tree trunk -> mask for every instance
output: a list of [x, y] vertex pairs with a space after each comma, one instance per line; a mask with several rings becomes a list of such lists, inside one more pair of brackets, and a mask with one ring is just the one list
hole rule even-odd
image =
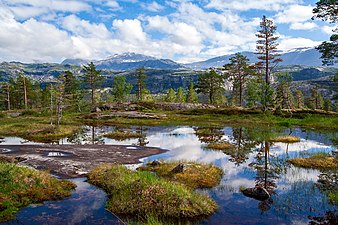
[[9, 112], [11, 109], [10, 94], [10, 86], [11, 85], [7, 84], [7, 108]]
[[27, 110], [27, 90], [26, 83], [26, 79], [27, 78], [23, 77], [24, 91], [24, 100], [25, 110]]

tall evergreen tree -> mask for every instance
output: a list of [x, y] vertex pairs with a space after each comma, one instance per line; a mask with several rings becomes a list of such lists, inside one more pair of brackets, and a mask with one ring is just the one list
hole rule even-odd
[[132, 89], [132, 85], [128, 83], [127, 84], [126, 77], [124, 76], [115, 76], [114, 78], [112, 92], [113, 95], [115, 100], [120, 101], [124, 101], [126, 98], [130, 93]]
[[301, 90], [297, 90], [295, 93], [295, 97], [294, 99], [295, 103], [295, 107], [299, 109], [303, 108], [304, 106], [304, 98], [303, 94]]
[[165, 101], [166, 99], [166, 102], [174, 102], [176, 99], [176, 95], [175, 91], [171, 88], [170, 88], [167, 93], [166, 97]]
[[[331, 23], [337, 23], [338, 21], [338, 4], [337, 0], [321, 0], [316, 3], [316, 6], [313, 10], [314, 15], [315, 14], [312, 19], [316, 18], [324, 21], [328, 21]], [[330, 41], [325, 41], [315, 49], [322, 53], [321, 59], [322, 58], [323, 65], [333, 65], [333, 64], [338, 62], [338, 27], [335, 27], [334, 31], [333, 29], [334, 34], [330, 37]]]
[[251, 80], [250, 78], [247, 84], [246, 96], [247, 106], [249, 107], [253, 107], [258, 106], [258, 104], [261, 100], [261, 83], [259, 78], [252, 78]]
[[240, 53], [236, 53], [235, 56], [231, 57], [230, 59], [230, 63], [224, 66], [230, 79], [233, 83], [233, 88], [234, 98], [238, 99], [236, 103], [240, 106], [242, 106], [243, 102], [243, 98], [244, 86], [246, 81], [246, 77], [254, 73], [252, 72], [254, 71], [249, 68], [249, 59], [245, 56]]
[[178, 88], [176, 96], [176, 102], [180, 103], [184, 103], [185, 102], [185, 98], [184, 94], [183, 89], [181, 86], [180, 88]]
[[211, 70], [209, 71], [199, 75], [198, 79], [197, 90], [198, 93], [202, 93], [208, 96], [208, 99], [210, 104], [214, 104], [217, 96], [223, 95], [224, 90], [224, 77], [216, 72], [215, 70]]
[[87, 84], [91, 91], [91, 105], [94, 106], [95, 104], [95, 93], [96, 89], [100, 86], [101, 82], [103, 79], [102, 75], [100, 70], [96, 70], [96, 68], [93, 62], [83, 66], [83, 71], [84, 69], [85, 74], [83, 82], [86, 84]]
[[277, 78], [278, 82], [276, 94], [276, 102], [277, 106], [282, 108], [285, 109], [289, 109], [293, 108], [293, 98], [292, 93], [290, 88], [290, 84], [292, 80], [292, 77], [287, 73], [280, 73]]
[[146, 77], [147, 77], [145, 73], [145, 68], [143, 67], [136, 69], [137, 85], [137, 97], [138, 101], [143, 101], [144, 99], [144, 94], [147, 92], [145, 82]]
[[195, 91], [193, 82], [190, 82], [190, 83], [187, 94], [186, 98], [186, 102], [191, 103], [197, 103], [198, 101], [198, 97], [196, 91]]
[[256, 54], [258, 54], [258, 59], [261, 60], [258, 65], [265, 70], [265, 83], [269, 85], [270, 85], [271, 77], [271, 73], [274, 68], [277, 64], [277, 63], [282, 61], [283, 60], [277, 56], [281, 55], [277, 53], [277, 49], [278, 43], [275, 41], [277, 41], [279, 37], [274, 35], [276, 31], [277, 27], [273, 24], [273, 21], [268, 19], [267, 19], [264, 15], [260, 24], [260, 28], [261, 28], [256, 35], [258, 39], [257, 41], [256, 50]]

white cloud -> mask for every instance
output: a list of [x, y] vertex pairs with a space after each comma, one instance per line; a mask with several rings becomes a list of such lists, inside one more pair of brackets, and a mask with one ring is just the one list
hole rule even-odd
[[226, 0], [228, 1], [220, 0], [210, 0], [209, 4], [207, 4], [206, 8], [212, 8], [220, 10], [231, 10], [246, 11], [254, 9], [258, 10], [262, 10], [271, 11], [271, 10], [276, 11], [280, 10], [287, 5], [302, 2], [299, 0]]
[[279, 45], [279, 49], [285, 51], [290, 50], [296, 48], [309, 47], [313, 47], [318, 46], [321, 42], [310, 40], [312, 39], [302, 38], [295, 38], [285, 37], [287, 38], [282, 38], [280, 43]]
[[290, 29], [293, 30], [312, 30], [318, 27], [318, 25], [314, 23], [310, 22], [307, 22], [303, 23], [294, 23], [290, 25]]
[[62, 27], [67, 30], [74, 34], [75, 36], [79, 36], [92, 38], [95, 37], [103, 39], [106, 39], [111, 38], [111, 34], [108, 30], [104, 24], [93, 24], [85, 20], [81, 20], [81, 19], [73, 15], [64, 18], [62, 22]]
[[116, 10], [121, 10], [122, 8], [117, 1], [108, 1], [104, 4], [110, 8], [110, 9], [115, 11]]
[[73, 43], [67, 32], [61, 31], [52, 25], [44, 22], [40, 22], [34, 19], [30, 19], [22, 23], [16, 21], [10, 11], [0, 8], [0, 60], [18, 60], [26, 62], [30, 62], [34, 60], [51, 62], [60, 61], [61, 58], [66, 57], [70, 57], [77, 53], [73, 46]]
[[147, 35], [143, 30], [140, 20], [136, 19], [130, 20], [128, 19], [124, 20], [120, 20], [118, 19], [113, 21], [113, 28], [115, 29], [119, 39], [129, 43], [137, 44], [144, 43], [147, 41]]
[[142, 3], [140, 4], [143, 9], [154, 12], [158, 12], [163, 10], [164, 8], [165, 7], [161, 5], [155, 1], [154, 1], [150, 3]]
[[324, 26], [320, 28], [322, 29], [322, 31], [327, 34], [330, 35], [332, 35], [333, 34], [335, 29], [337, 29], [337, 27], [333, 26]]
[[76, 12], [87, 11], [91, 9], [90, 5], [84, 2], [75, 0], [68, 0], [70, 1], [64, 0], [3, 0], [3, 3], [7, 5], [18, 19], [28, 19], [32, 17], [38, 16], [53, 11], [70, 12], [74, 13]]
[[279, 23], [297, 23], [304, 22], [310, 20], [313, 15], [312, 11], [313, 7], [314, 6], [307, 5], [309, 6], [299, 5], [290, 5], [289, 7], [276, 15], [276, 22]]

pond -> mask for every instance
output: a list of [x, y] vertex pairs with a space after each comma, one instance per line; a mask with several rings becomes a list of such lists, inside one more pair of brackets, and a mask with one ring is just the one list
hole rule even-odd
[[[332, 143], [330, 139], [337, 136], [337, 133], [322, 133], [310, 130], [296, 129], [267, 129], [232, 127], [212, 128], [183, 126], [173, 127], [137, 127], [119, 128], [111, 127], [85, 127], [71, 138], [60, 140], [59, 144], [79, 144], [90, 143], [103, 144], [136, 145], [159, 147], [170, 151], [143, 159], [143, 163], [157, 159], [170, 160], [187, 160], [214, 164], [223, 169], [224, 175], [219, 186], [209, 190], [201, 190], [212, 197], [220, 205], [218, 210], [214, 215], [194, 223], [199, 224], [308, 224], [312, 221], [323, 221], [337, 217], [338, 211], [338, 206], [330, 203], [327, 194], [319, 184], [318, 177], [323, 173], [318, 170], [296, 168], [285, 161], [297, 157], [305, 157], [314, 153], [331, 153], [337, 149]], [[115, 216], [105, 210], [106, 195], [103, 191], [87, 183], [82, 179], [72, 179], [78, 186], [72, 195], [64, 200], [47, 202], [45, 204], [26, 207], [19, 212], [16, 219], [4, 224], [95, 224], [124, 224]], [[240, 187], [253, 187], [257, 185], [263, 186], [273, 195], [268, 200], [260, 201], [245, 196], [240, 192]], [[138, 138], [116, 140], [101, 136], [114, 130], [140, 134]], [[271, 137], [290, 134], [299, 138], [301, 142], [290, 144], [268, 142]], [[224, 141], [234, 145], [235, 149], [223, 151], [207, 149], [206, 144], [217, 141]], [[22, 139], [5, 137], [3, 144], [26, 144]]]

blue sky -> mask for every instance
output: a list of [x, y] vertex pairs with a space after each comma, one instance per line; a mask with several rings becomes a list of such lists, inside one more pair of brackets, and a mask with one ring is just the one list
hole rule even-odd
[[135, 52], [161, 58], [168, 58], [181, 62], [192, 62], [241, 51], [254, 51], [256, 39], [255, 34], [259, 27], [260, 20], [264, 14], [276, 24], [280, 42], [279, 49], [285, 51], [300, 47], [312, 47], [329, 38], [333, 29], [333, 25], [328, 23], [316, 20], [311, 20], [313, 8], [316, 0], [202, 0], [195, 1], [185, 0], [158, 0], [154, 1], [126, 0], [0, 0], [0, 61], [45, 62], [60, 62], [66, 58], [99, 59], [126, 52]]

